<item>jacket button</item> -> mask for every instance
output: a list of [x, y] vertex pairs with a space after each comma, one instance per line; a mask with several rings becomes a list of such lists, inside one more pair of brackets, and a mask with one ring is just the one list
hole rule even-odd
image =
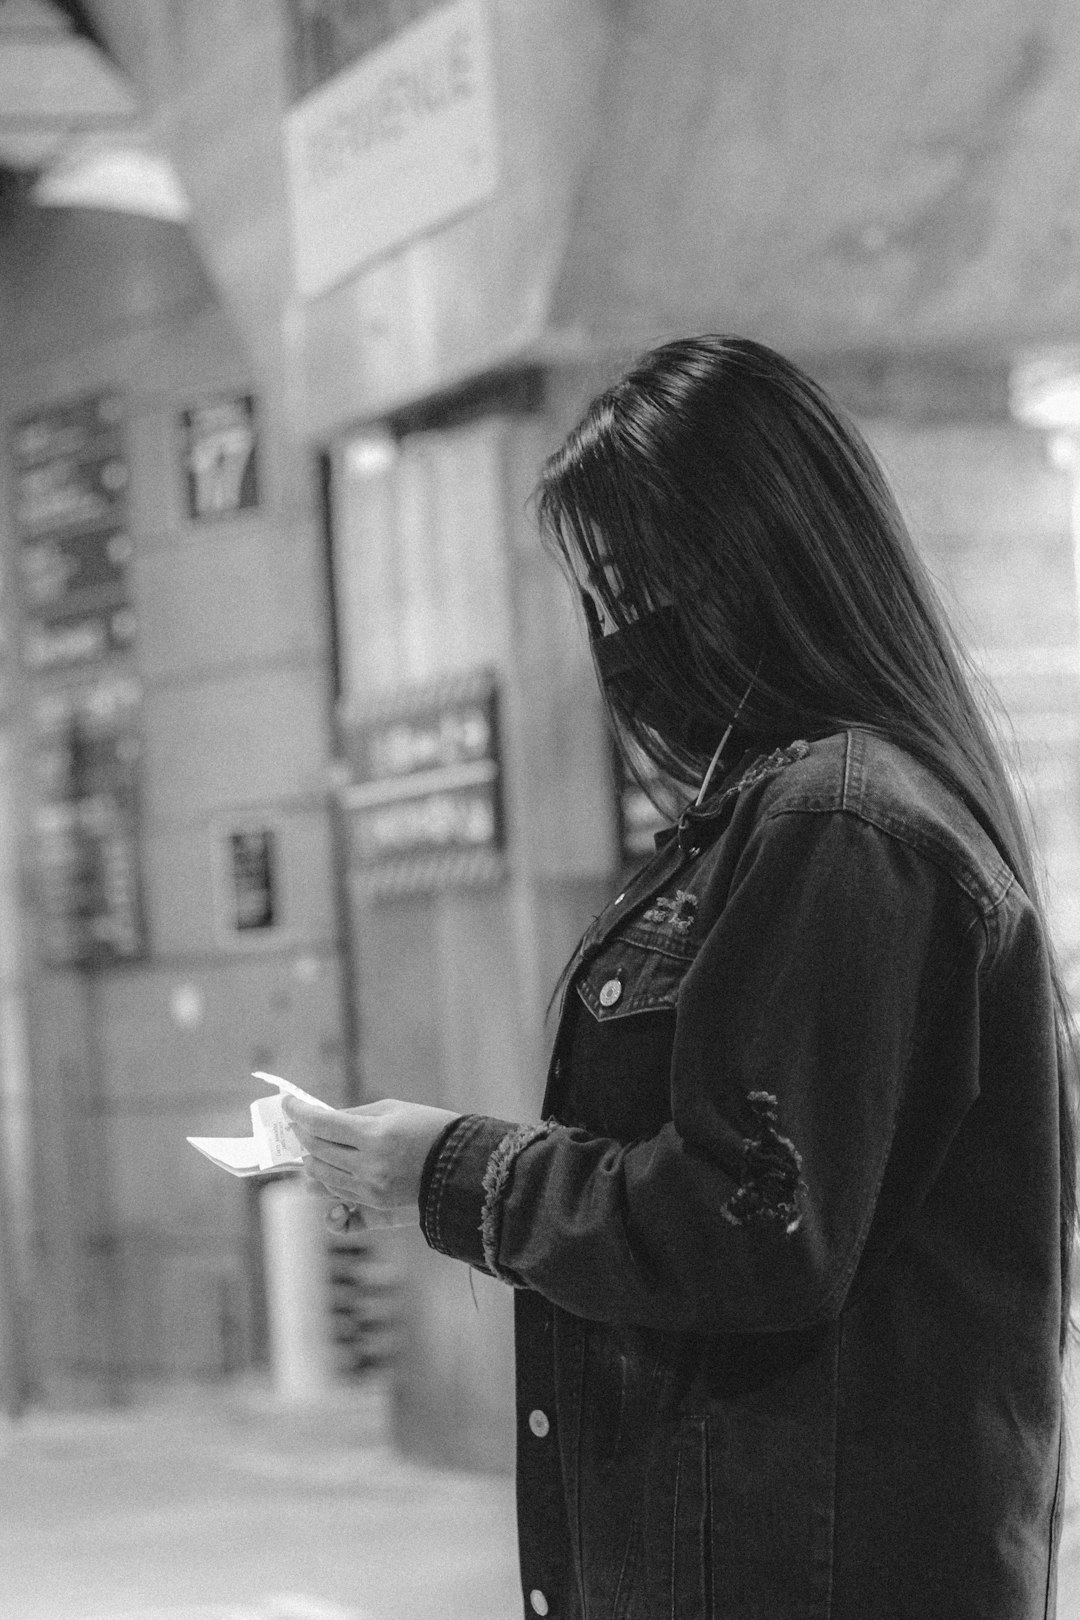
[[605, 982], [599, 991], [599, 999], [602, 1006], [606, 1008], [614, 1006], [619, 1000], [622, 994], [623, 988], [621, 981], [615, 977]]
[[541, 1409], [534, 1409], [529, 1415], [528, 1421], [530, 1429], [534, 1436], [541, 1438], [547, 1437], [550, 1430], [550, 1423], [546, 1414]]
[[548, 1601], [542, 1591], [538, 1589], [534, 1589], [530, 1592], [529, 1599], [530, 1605], [535, 1613], [540, 1616], [546, 1616], [549, 1611]]

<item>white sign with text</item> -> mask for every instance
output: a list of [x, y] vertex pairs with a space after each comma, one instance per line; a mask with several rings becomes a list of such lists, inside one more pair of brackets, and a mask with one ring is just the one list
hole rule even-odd
[[315, 298], [369, 261], [493, 197], [498, 185], [498, 146], [492, 43], [485, 0], [455, 0], [376, 49], [298, 103], [285, 117], [285, 137], [290, 184], [296, 275], [300, 294]]

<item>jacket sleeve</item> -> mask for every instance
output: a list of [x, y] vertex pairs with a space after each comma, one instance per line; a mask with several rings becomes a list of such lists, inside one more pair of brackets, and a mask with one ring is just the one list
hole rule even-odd
[[801, 1328], [839, 1312], [865, 1245], [890, 1157], [903, 1152], [904, 1120], [918, 1119], [919, 1154], [890, 1166], [889, 1218], [899, 1223], [921, 1200], [978, 1088], [978, 993], [986, 930], [975, 906], [929, 853], [851, 813], [799, 811], [777, 813], [755, 826], [679, 995], [671, 1077], [671, 1121], [647, 1140], [619, 1141], [548, 1121], [531, 1127], [471, 1114], [454, 1123], [429, 1154], [421, 1195], [421, 1220], [428, 1242], [588, 1318], [683, 1331], [769, 1331]]

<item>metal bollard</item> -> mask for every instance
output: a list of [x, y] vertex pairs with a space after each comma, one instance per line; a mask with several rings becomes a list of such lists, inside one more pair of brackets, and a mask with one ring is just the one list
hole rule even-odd
[[327, 1306], [325, 1201], [300, 1178], [291, 1176], [267, 1183], [261, 1192], [261, 1207], [270, 1356], [274, 1391], [281, 1400], [297, 1404], [315, 1402], [331, 1393], [336, 1384], [334, 1357]]

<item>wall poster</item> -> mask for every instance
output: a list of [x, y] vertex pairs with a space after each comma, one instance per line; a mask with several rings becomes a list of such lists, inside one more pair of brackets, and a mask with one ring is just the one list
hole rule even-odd
[[345, 714], [343, 724], [351, 781], [341, 792], [348, 825], [351, 880], [358, 891], [388, 893], [489, 881], [505, 872], [505, 838], [497, 679], [491, 671], [480, 672], [399, 691], [366, 708]]

